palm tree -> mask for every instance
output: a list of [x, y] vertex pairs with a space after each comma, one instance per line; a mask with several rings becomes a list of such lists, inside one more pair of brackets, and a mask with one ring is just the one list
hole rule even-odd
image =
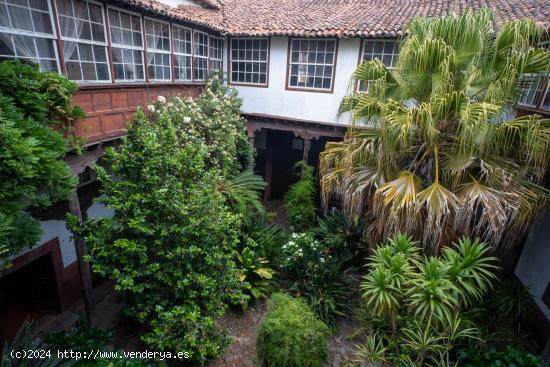
[[327, 205], [330, 195], [338, 193], [349, 216], [366, 216], [368, 226], [366, 233], [373, 244], [398, 231], [407, 233], [422, 241], [426, 253], [437, 253], [442, 243], [454, 241], [464, 234], [495, 246], [500, 243], [513, 244], [523, 233], [535, 212], [550, 196], [541, 185], [550, 163], [550, 121], [537, 116], [514, 117], [513, 106], [522, 90], [522, 75], [550, 70], [550, 52], [534, 46], [543, 33], [532, 20], [525, 19], [507, 23], [496, 33], [493, 28], [494, 16], [489, 10], [484, 9], [457, 16], [413, 20], [401, 45], [395, 68], [390, 70], [378, 59], [361, 64], [354, 73], [354, 82], [369, 85], [366, 92], [351, 93], [341, 102], [340, 113], [349, 112], [353, 123], [343, 142], [328, 143], [321, 156], [320, 169], [323, 203]]

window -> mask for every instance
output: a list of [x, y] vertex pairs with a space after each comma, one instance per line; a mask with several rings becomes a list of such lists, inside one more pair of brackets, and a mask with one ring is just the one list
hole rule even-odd
[[222, 70], [222, 56], [223, 50], [222, 43], [222, 39], [217, 37], [210, 36], [210, 71], [218, 71]]
[[[518, 102], [518, 105], [535, 109], [550, 110], [550, 81], [549, 83], [550, 73], [537, 74], [526, 74], [521, 76], [520, 80], [522, 92]], [[545, 50], [550, 50], [550, 41], [545, 41], [538, 46], [547, 49]]]
[[267, 69], [268, 71], [269, 49], [269, 39], [265, 38], [232, 38], [230, 41], [230, 49], [229, 54], [230, 62], [229, 79], [231, 83], [240, 84], [262, 85], [266, 86], [268, 82]]
[[174, 59], [174, 76], [176, 80], [191, 81], [193, 76], [192, 73], [192, 31], [193, 30], [177, 26], [172, 26], [172, 36]]
[[[370, 61], [378, 59], [387, 66], [389, 70], [393, 69], [399, 50], [399, 43], [395, 40], [364, 40], [362, 46], [361, 62]], [[367, 91], [369, 83], [361, 81], [358, 86], [358, 91]]]
[[149, 79], [155, 81], [171, 81], [170, 35], [169, 24], [167, 23], [150, 19], [145, 19], [146, 46], [147, 48], [147, 74]]
[[337, 40], [331, 39], [322, 39], [318, 40], [306, 39], [291, 39], [290, 44], [289, 66], [290, 70], [288, 84], [288, 88], [309, 89], [327, 91], [332, 91], [335, 64]]
[[207, 75], [208, 69], [209, 47], [208, 34], [198, 31], [194, 31], [194, 81], [204, 81]]
[[543, 92], [544, 76], [540, 75], [532, 74], [527, 75], [522, 75], [520, 81], [522, 88], [522, 93], [518, 103], [523, 106], [537, 108], [538, 100]]
[[112, 49], [112, 54], [115, 80], [130, 81], [144, 81], [143, 45], [141, 19], [139, 15], [129, 13], [115, 9], [109, 7], [108, 11], [109, 25]]
[[55, 71], [59, 70], [57, 59], [57, 51], [54, 34], [49, 1], [45, 0], [38, 1], [28, 0], [0, 0], [0, 59], [5, 58], [18, 58], [25, 62], [39, 65], [42, 70]]
[[85, 0], [57, 0], [59, 25], [63, 44], [65, 63], [68, 78], [75, 81], [86, 82], [103, 82], [111, 80], [107, 56], [107, 52], [103, 14], [103, 9], [101, 4]]

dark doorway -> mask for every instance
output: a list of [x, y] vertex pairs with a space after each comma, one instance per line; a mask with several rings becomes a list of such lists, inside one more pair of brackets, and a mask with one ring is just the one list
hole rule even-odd
[[39, 318], [44, 314], [60, 313], [61, 310], [54, 272], [52, 257], [49, 253], [33, 261], [23, 267], [0, 279], [0, 342], [6, 340], [10, 341], [14, 337], [22, 323], [26, 320], [35, 320]]
[[267, 200], [277, 200], [282, 199], [284, 195], [288, 190], [289, 186], [296, 182], [299, 178], [294, 167], [296, 163], [302, 160], [304, 141], [300, 138], [296, 138], [292, 132], [272, 130], [266, 130], [261, 134], [267, 134], [259, 139], [256, 144], [257, 152], [255, 171], [263, 176], [270, 185]]

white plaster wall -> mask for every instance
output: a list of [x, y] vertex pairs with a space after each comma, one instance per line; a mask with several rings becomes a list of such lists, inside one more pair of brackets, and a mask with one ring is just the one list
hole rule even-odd
[[530, 287], [530, 292], [540, 308], [550, 321], [550, 309], [540, 300], [550, 280], [550, 208], [547, 208], [546, 212], [539, 216], [533, 225], [523, 249], [515, 270], [515, 273], [523, 284]]
[[65, 221], [59, 220], [50, 220], [48, 221], [41, 221], [42, 236], [38, 242], [38, 244], [42, 244], [51, 240], [57, 237], [59, 238], [60, 249], [64, 268], [76, 261], [76, 253], [73, 240], [72, 239], [72, 233], [67, 229]]
[[[299, 91], [289, 91], [285, 89], [286, 80], [288, 37], [272, 37], [270, 48], [269, 87], [264, 88], [245, 86], [235, 86], [243, 100], [243, 112], [285, 117], [317, 122], [346, 124], [349, 122], [347, 116], [338, 117], [337, 114], [339, 105], [344, 96], [349, 92], [350, 82], [353, 73], [357, 66], [360, 49], [360, 39], [340, 39], [338, 43], [338, 50], [333, 93], [322, 93]], [[225, 51], [224, 60], [227, 60], [227, 47]], [[227, 62], [223, 65], [227, 70]]]
[[[64, 267], [68, 266], [77, 260], [75, 248], [71, 233], [66, 226], [66, 221], [61, 220], [40, 221], [42, 232], [41, 237], [36, 246], [43, 244], [57, 237], [59, 238], [60, 248]], [[114, 216], [114, 210], [106, 207], [105, 205], [99, 203], [95, 203], [90, 206], [86, 212], [88, 218], [96, 219]], [[17, 255], [19, 256], [25, 252]]]

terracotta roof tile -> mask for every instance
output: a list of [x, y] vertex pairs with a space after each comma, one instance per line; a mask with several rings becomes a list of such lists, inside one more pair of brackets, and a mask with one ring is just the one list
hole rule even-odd
[[167, 16], [208, 27], [216, 31], [236, 36], [293, 36], [350, 37], [397, 37], [401, 35], [406, 24], [416, 16], [440, 16], [452, 13], [458, 14], [468, 9], [476, 9], [486, 6], [494, 10], [496, 14], [496, 26], [504, 22], [526, 17], [534, 18], [538, 24], [547, 29], [550, 28], [550, 0], [194, 0], [203, 7], [191, 6], [170, 7], [153, 0], [122, 0], [128, 3], [144, 7], [152, 11], [160, 12]]

